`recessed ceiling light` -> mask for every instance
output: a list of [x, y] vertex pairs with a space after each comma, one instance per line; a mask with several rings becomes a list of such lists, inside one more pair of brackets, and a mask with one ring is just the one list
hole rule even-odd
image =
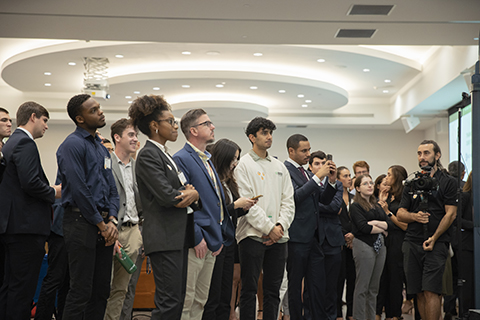
[[298, 94], [297, 96], [298, 98], [302, 98], [305, 96], [302, 94]]
[[255, 86], [251, 86], [250, 89], [255, 90], [259, 88]]
[[222, 84], [217, 84], [216, 87], [218, 88], [222, 88], [225, 86]]
[[474, 40], [477, 41], [480, 39], [477, 37], [475, 37]]
[[311, 103], [313, 101], [311, 100], [305, 100], [306, 103]]
[[182, 85], [182, 88], [190, 88], [190, 85]]
[[285, 90], [280, 90], [277, 92], [281, 93], [285, 93], [287, 91]]
[[305, 108], [309, 106], [305, 104], [303, 104], [303, 105], [301, 106]]
[[44, 75], [49, 76], [51, 75], [51, 72], [44, 72]]
[[252, 55], [259, 57], [259, 56], [263, 56], [263, 54], [261, 53], [255, 53]]
[[116, 58], [123, 58], [124, 56], [120, 54], [115, 55]]
[[134, 101], [128, 101], [129, 105], [130, 104]]
[[76, 64], [75, 62], [69, 62], [68, 65], [73, 66], [77, 65]]
[[325, 59], [318, 59], [317, 62], [322, 63], [326, 61]]
[[362, 70], [364, 71], [362, 72], [370, 72], [370, 69], [366, 68]]
[[140, 91], [134, 91], [134, 94], [140, 94]]
[[389, 93], [389, 91], [388, 90], [384, 90], [381, 92], [385, 93]]
[[44, 85], [48, 87], [52, 86], [51, 85], [51, 83], [45, 83]]
[[153, 87], [153, 90], [157, 91], [161, 89], [158, 87]]
[[391, 80], [389, 79], [385, 79], [384, 82], [387, 83], [391, 83]]
[[125, 96], [126, 99], [131, 99], [133, 97], [131, 96]]
[[182, 54], [185, 55], [189, 55], [192, 53], [188, 51], [183, 51]]

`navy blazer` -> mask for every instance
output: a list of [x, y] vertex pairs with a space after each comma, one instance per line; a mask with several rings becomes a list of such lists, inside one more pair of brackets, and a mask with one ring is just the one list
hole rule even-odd
[[318, 219], [319, 207], [319, 202], [326, 204], [329, 204], [335, 195], [336, 189], [328, 183], [323, 187], [318, 185], [317, 182], [312, 179], [313, 175], [310, 171], [305, 171], [309, 178], [309, 182], [306, 182], [304, 177], [298, 168], [296, 168], [290, 161], [285, 161], [284, 163], [290, 174], [294, 189], [295, 215], [294, 219], [288, 231], [289, 231], [290, 242], [307, 243], [314, 237]]
[[42, 167], [39, 154], [36, 143], [22, 130], [17, 128], [5, 144], [2, 150], [6, 163], [6, 167], [0, 189], [0, 234], [24, 234], [49, 235], [50, 231], [52, 212], [52, 205], [55, 199], [55, 190], [51, 187]]
[[333, 247], [337, 247], [345, 245], [345, 240], [342, 232], [342, 228], [340, 220], [339, 212], [342, 207], [343, 199], [343, 185], [340, 181], [336, 181], [336, 191], [334, 196], [332, 200], [329, 204], [324, 204], [320, 203], [319, 217], [318, 226], [318, 232], [321, 245], [325, 240]]
[[[187, 142], [184, 147], [173, 156], [179, 170], [183, 172], [187, 181], [186, 184], [192, 184], [198, 192], [202, 203], [202, 208], [194, 213], [195, 241], [195, 246], [199, 244], [204, 238], [209, 250], [214, 252], [221, 248], [222, 243], [226, 246], [233, 244], [235, 233], [234, 228], [225, 204], [225, 198], [219, 177], [213, 165], [209, 159], [209, 163], [212, 168], [220, 190], [221, 202], [219, 198], [216, 189], [208, 171], [203, 162], [193, 148]], [[224, 218], [222, 225], [218, 222], [221, 220], [220, 214], [220, 202], [223, 206]]]

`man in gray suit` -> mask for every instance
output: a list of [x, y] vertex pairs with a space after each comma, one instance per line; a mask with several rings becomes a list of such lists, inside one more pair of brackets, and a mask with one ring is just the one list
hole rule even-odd
[[[135, 160], [131, 157], [131, 153], [135, 152], [137, 141], [137, 133], [130, 120], [123, 118], [111, 125], [111, 136], [115, 146], [115, 151], [111, 153], [112, 163], [112, 169], [116, 185], [120, 198], [120, 204], [118, 214], [118, 221], [114, 220], [117, 224], [119, 232], [118, 239], [116, 245], [121, 245], [132, 261], [136, 261], [139, 251], [142, 246], [142, 239], [138, 224], [141, 222], [141, 208], [139, 195], [135, 175]], [[114, 267], [110, 293], [105, 314], [105, 319], [119, 320], [131, 276], [115, 258], [113, 264]]]

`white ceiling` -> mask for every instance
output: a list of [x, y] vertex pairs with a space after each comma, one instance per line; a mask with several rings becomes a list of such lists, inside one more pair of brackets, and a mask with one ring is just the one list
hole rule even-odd
[[[405, 115], [420, 116], [422, 123], [420, 129], [430, 126], [445, 115], [445, 110], [461, 99], [461, 92], [469, 89], [460, 72], [471, 67], [478, 57], [476, 45], [480, 26], [480, 0], [401, 0], [387, 3], [383, 0], [365, 0], [361, 2], [314, 0], [294, 1], [288, 0], [236, 1], [214, 0], [127, 0], [77, 1], [51, 0], [35, 1], [17, 0], [0, 3], [0, 61], [1, 67], [0, 104], [12, 110], [14, 101], [27, 97], [43, 103], [52, 113], [52, 119], [60, 121], [67, 118], [65, 107], [68, 98], [81, 91], [83, 82], [83, 57], [105, 57], [109, 59], [109, 92], [112, 98], [101, 103], [107, 114], [124, 116], [131, 100], [142, 94], [163, 94], [173, 107], [174, 114], [179, 117], [189, 108], [205, 108], [217, 126], [242, 126], [255, 115], [268, 116], [281, 126], [291, 125], [402, 128], [399, 118]], [[388, 16], [347, 16], [352, 4], [371, 5], [395, 5]], [[338, 29], [376, 29], [373, 38], [335, 39]]]

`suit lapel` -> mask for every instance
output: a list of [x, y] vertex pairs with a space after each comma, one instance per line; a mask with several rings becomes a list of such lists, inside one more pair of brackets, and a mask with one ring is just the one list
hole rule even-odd
[[117, 158], [115, 155], [111, 155], [112, 163], [112, 170], [117, 180], [121, 187], [125, 190], [122, 173], [121, 174], [120, 168], [118, 163]]
[[[286, 166], [289, 170], [291, 173], [293, 170], [293, 177], [298, 185], [302, 185], [306, 183], [305, 178], [302, 174], [299, 169], [294, 166], [293, 164], [288, 161], [284, 161]], [[307, 175], [308, 175], [308, 171], [305, 171]]]
[[[215, 190], [215, 187], [208, 171], [205, 165], [197, 153], [190, 145], [186, 144], [186, 146], [188, 146], [187, 150], [188, 150], [193, 158], [197, 163], [201, 169], [203, 173], [204, 173], [212, 188]], [[215, 194], [217, 194], [216, 191]]]

